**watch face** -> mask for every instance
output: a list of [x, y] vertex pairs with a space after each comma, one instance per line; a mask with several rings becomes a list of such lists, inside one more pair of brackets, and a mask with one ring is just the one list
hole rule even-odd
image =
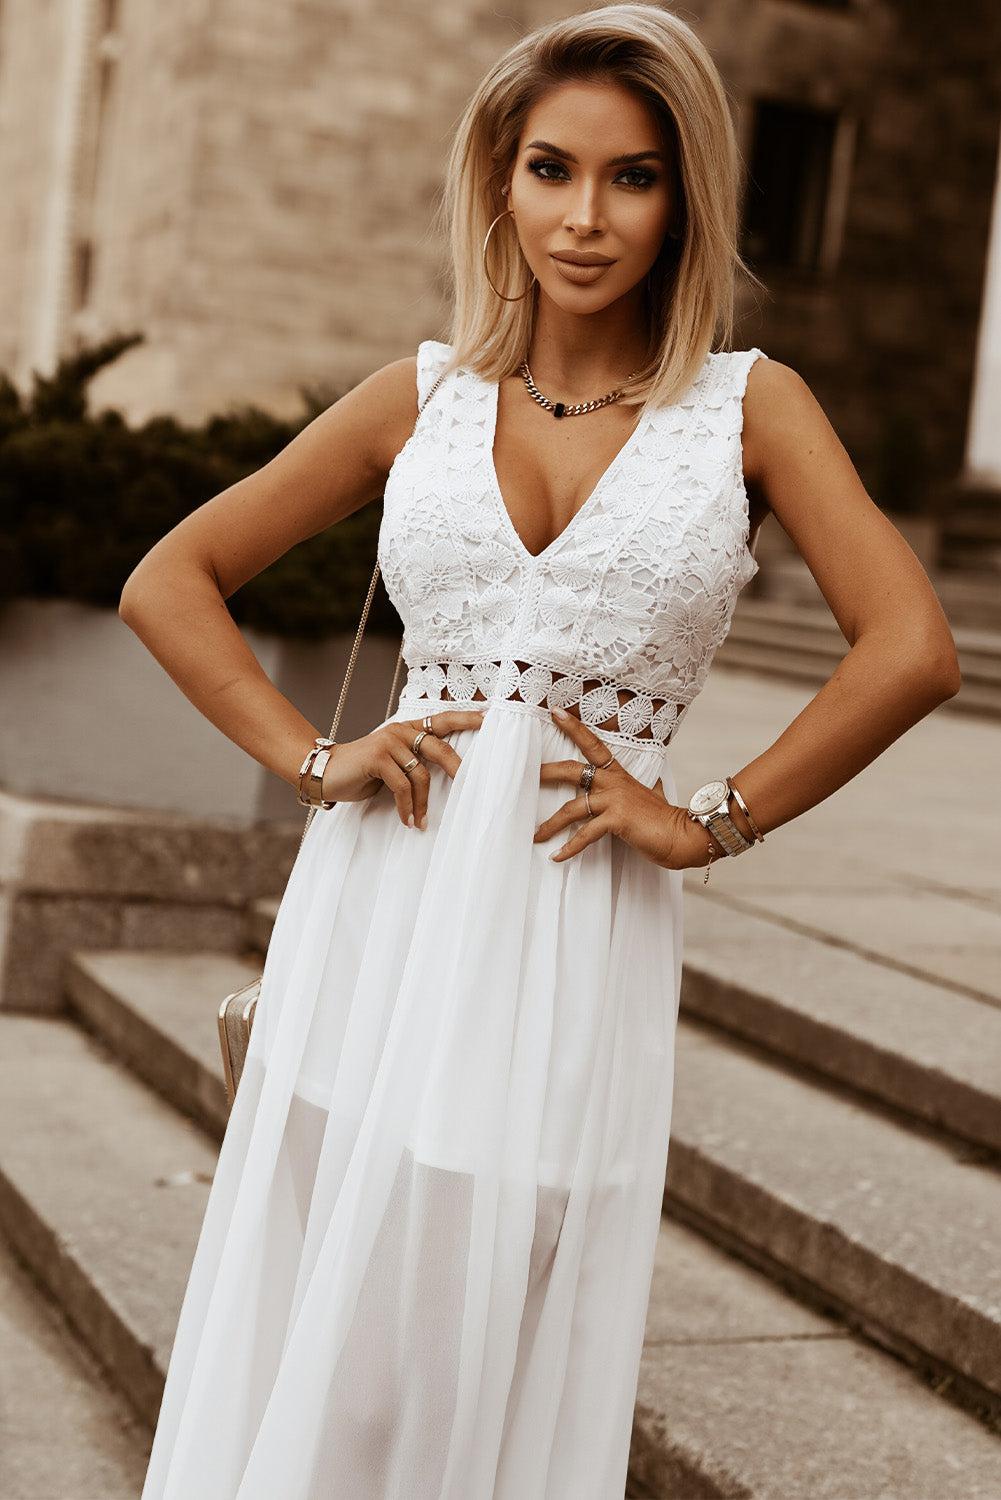
[[689, 806], [691, 811], [698, 814], [705, 814], [725, 803], [729, 796], [729, 791], [725, 780], [715, 780], [698, 789], [692, 796]]

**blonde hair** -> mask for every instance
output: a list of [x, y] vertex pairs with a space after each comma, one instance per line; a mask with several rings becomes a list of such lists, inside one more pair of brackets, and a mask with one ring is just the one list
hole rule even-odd
[[[466, 105], [450, 148], [436, 227], [450, 247], [453, 296], [448, 341], [454, 348], [445, 370], [463, 366], [492, 381], [508, 376], [527, 355], [538, 293], [537, 282], [521, 301], [503, 301], [491, 288], [483, 269], [482, 245], [492, 221], [507, 206], [500, 190], [514, 163], [519, 139], [530, 109], [551, 87], [569, 80], [612, 81], [635, 91], [651, 108], [674, 155], [675, 191], [679, 201], [681, 237], [666, 237], [648, 279], [648, 362], [620, 398], [621, 404], [658, 406], [671, 403], [690, 386], [718, 337], [729, 346], [733, 333], [735, 275], [740, 271], [759, 286], [737, 249], [739, 155], [725, 87], [709, 52], [688, 24], [658, 5], [640, 3], [608, 4], [540, 27], [518, 41], [494, 63]], [[509, 296], [525, 286], [527, 267], [514, 235], [500, 221], [488, 246], [492, 280]]]

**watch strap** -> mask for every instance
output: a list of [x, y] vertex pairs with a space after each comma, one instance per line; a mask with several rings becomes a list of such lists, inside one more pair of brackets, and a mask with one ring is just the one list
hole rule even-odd
[[753, 841], [747, 840], [730, 817], [726, 809], [719, 809], [705, 816], [704, 822], [709, 831], [721, 844], [729, 856], [734, 856], [753, 847]]

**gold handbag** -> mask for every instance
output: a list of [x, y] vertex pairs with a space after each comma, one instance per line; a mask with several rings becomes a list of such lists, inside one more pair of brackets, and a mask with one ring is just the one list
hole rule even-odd
[[[261, 986], [261, 977], [260, 976], [224, 998], [218, 1010], [218, 1026], [228, 1104], [232, 1106], [245, 1062]], [[328, 738], [336, 740], [342, 710], [380, 571], [378, 560], [374, 569], [344, 677]], [[389, 719], [392, 712], [403, 658], [403, 646], [401, 642], [384, 719]], [[300, 849], [316, 809], [314, 805], [308, 811], [300, 841]], [[418, 413], [428, 404], [444, 377], [445, 371], [435, 382]]]

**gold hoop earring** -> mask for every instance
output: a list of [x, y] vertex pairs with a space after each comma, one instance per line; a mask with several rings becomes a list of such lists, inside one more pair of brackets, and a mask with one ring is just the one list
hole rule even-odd
[[524, 292], [514, 297], [509, 297], [499, 291], [491, 279], [487, 266], [487, 248], [490, 236], [497, 223], [507, 214], [513, 214], [513, 209], [505, 209], [493, 221], [484, 239], [482, 250], [482, 257], [484, 273], [491, 287], [502, 300], [520, 300], [530, 292], [534, 283], [537, 279], [533, 273], [531, 281]]

